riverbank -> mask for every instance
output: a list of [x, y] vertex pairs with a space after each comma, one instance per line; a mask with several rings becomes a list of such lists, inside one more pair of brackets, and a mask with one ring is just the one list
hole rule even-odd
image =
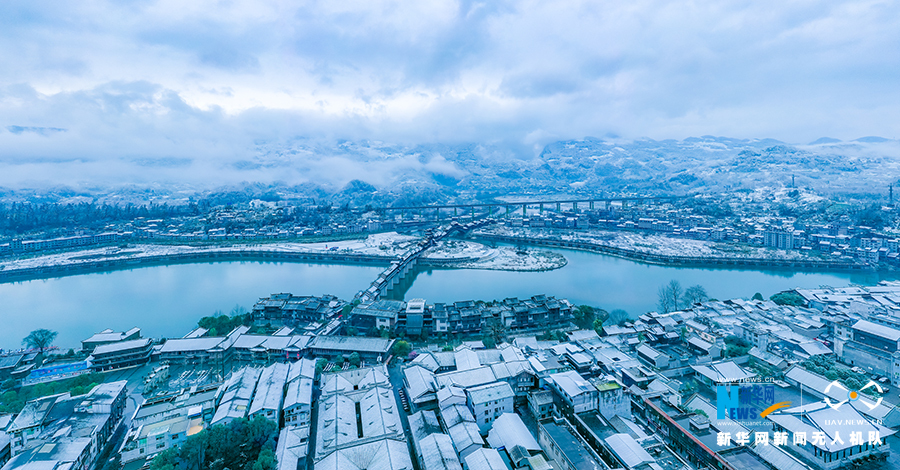
[[[484, 242], [567, 248], [614, 256], [643, 263], [673, 267], [734, 268], [773, 269], [789, 269], [797, 272], [801, 271], [820, 272], [824, 271], [847, 272], [877, 272], [876, 268], [870, 265], [851, 261], [830, 260], [799, 256], [774, 257], [695, 255], [684, 255], [691, 250], [674, 251], [670, 249], [664, 251], [658, 250], [654, 251], [635, 249], [642, 244], [619, 246], [608, 243], [602, 243], [603, 238], [583, 234], [563, 236], [555, 236], [543, 231], [531, 231], [525, 236], [504, 230], [486, 229], [470, 234], [471, 239]], [[678, 239], [681, 245], [696, 241]], [[645, 244], [647, 249], [656, 246]]]
[[[32, 329], [49, 328], [59, 332], [57, 346], [78, 347], [81, 340], [107, 328], [122, 332], [140, 324], [144, 336], [155, 337], [190, 331], [201, 317], [242, 308], [249, 311], [260, 298], [283, 292], [298, 295], [331, 295], [350, 300], [384, 271], [382, 265], [320, 262], [258, 262], [242, 259], [238, 261], [195, 262], [124, 269], [0, 284], [0, 297], [14, 322], [9, 322], [0, 333], [0, 345], [17, 346]], [[566, 299], [576, 305], [593, 305], [609, 310], [623, 309], [635, 315], [655, 309], [658, 288], [676, 279], [684, 286], [702, 285], [713, 298], [748, 298], [758, 291], [765, 297], [789, 289], [821, 286], [874, 285], [885, 278], [877, 273], [805, 273], [787, 269], [779, 270], [729, 268], [705, 269], [655, 265], [582, 250], [559, 248], [534, 249], [528, 246], [526, 252], [552, 251], [566, 257], [566, 266], [544, 272], [432, 267], [422, 264], [385, 298], [394, 299], [424, 298], [429, 304], [470, 299], [500, 300], [510, 297], [525, 298], [542, 293]]]
[[[298, 262], [387, 266], [416, 243], [420, 238], [389, 232], [358, 239], [312, 243], [296, 243], [284, 242], [260, 244], [214, 246], [207, 244], [199, 245], [143, 244], [82, 250], [6, 261], [0, 265], [0, 283], [154, 266], [179, 264], [244, 261], [267, 262]], [[492, 248], [472, 241], [458, 240], [445, 240], [429, 250], [420, 260], [421, 265], [450, 268], [510, 270], [515, 271], [543, 271], [560, 268], [566, 264], [565, 257], [548, 252], [534, 251], [519, 253], [509, 247]]]

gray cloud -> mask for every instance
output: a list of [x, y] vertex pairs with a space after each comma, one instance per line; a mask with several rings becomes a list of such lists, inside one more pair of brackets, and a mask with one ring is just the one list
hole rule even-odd
[[396, 159], [369, 166], [340, 155], [297, 154], [269, 155], [271, 148], [289, 149], [292, 139], [374, 140], [401, 144], [479, 142], [505, 145], [515, 155], [526, 159], [551, 140], [613, 134], [629, 137], [676, 138], [709, 134], [746, 138], [772, 137], [791, 142], [808, 142], [825, 135], [847, 140], [868, 134], [896, 138], [900, 127], [900, 9], [895, 1], [811, 3], [757, 2], [528, 2], [428, 1], [290, 2], [210, 1], [65, 2], [53, 5], [13, 0], [0, 3], [0, 126], [0, 186], [40, 181], [74, 183], [91, 180], [132, 181], [147, 183], [168, 178], [192, 184], [214, 175], [227, 181], [325, 178], [342, 183], [328, 165], [367, 181], [387, 181], [387, 171], [405, 171], [426, 163]]

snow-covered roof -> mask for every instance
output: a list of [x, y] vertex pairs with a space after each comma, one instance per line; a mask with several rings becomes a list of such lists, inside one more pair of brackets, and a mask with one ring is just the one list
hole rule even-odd
[[407, 444], [401, 441], [392, 439], [383, 439], [372, 442], [335, 451], [315, 464], [315, 470], [412, 470], [412, 465]]
[[478, 368], [462, 371], [455, 371], [438, 374], [435, 377], [440, 387], [442, 387], [454, 384], [461, 387], [466, 388], [472, 387], [489, 383], [496, 381], [496, 378], [490, 366], [483, 366]]
[[726, 362], [715, 363], [707, 365], [697, 365], [691, 366], [694, 371], [716, 383], [724, 383], [735, 382], [754, 377], [757, 375], [745, 369], [744, 369], [732, 361], [724, 361]]
[[452, 427], [462, 422], [470, 422], [474, 424], [475, 420], [471, 412], [465, 404], [456, 404], [441, 408], [441, 415], [445, 424], [448, 428]]
[[568, 371], [550, 375], [550, 378], [555, 385], [570, 397], [577, 397], [584, 393], [597, 392], [597, 389], [579, 374], [574, 371]]
[[514, 398], [515, 394], [510, 385], [506, 382], [497, 382], [467, 389], [467, 395], [473, 404], [479, 404], [499, 400]]
[[257, 384], [256, 391], [249, 412], [250, 415], [266, 410], [272, 410], [279, 413], [283, 402], [284, 388], [290, 366], [286, 364], [276, 363], [265, 368], [262, 372]]
[[435, 433], [427, 436], [420, 441], [419, 448], [423, 464], [423, 470], [461, 470], [461, 465], [451, 439], [448, 435], [440, 433]]
[[437, 398], [440, 409], [453, 404], [466, 404], [466, 398], [465, 390], [459, 387], [451, 385], [440, 389], [437, 393]]
[[900, 340], [900, 330], [895, 329], [887, 326], [878, 324], [865, 320], [859, 320], [854, 324], [852, 328], [870, 334], [895, 342]]
[[449, 427], [448, 432], [456, 449], [460, 453], [472, 446], [482, 447], [484, 442], [475, 423], [470, 421], [463, 421], [453, 426]]
[[519, 348], [511, 345], [506, 344], [500, 347], [499, 350], [503, 361], [506, 362], [522, 361], [527, 360], [525, 356]]
[[458, 349], [455, 353], [455, 360], [457, 371], [463, 371], [478, 368], [482, 365], [476, 353], [471, 349], [465, 347]]
[[488, 448], [481, 448], [483, 449], [478, 449], [470, 454], [465, 458], [466, 465], [469, 470], [508, 470], [502, 458], [497, 450]]
[[278, 464], [278, 470], [297, 470], [300, 459], [305, 459], [308, 454], [308, 448], [309, 426], [300, 427], [294, 426], [287, 426], [279, 434], [276, 452], [276, 456]]
[[427, 369], [434, 373], [440, 367], [434, 356], [430, 353], [423, 353], [416, 356], [409, 364], [418, 365]]
[[436, 391], [436, 385], [433, 373], [427, 369], [418, 365], [406, 367], [403, 371], [410, 399], [415, 403], [427, 401], [434, 399], [434, 394]]
[[640, 465], [647, 463], [657, 462], [646, 450], [642, 448], [638, 442], [628, 434], [621, 433], [619, 434], [614, 434], [606, 438], [605, 441], [608, 447], [625, 466], [626, 468], [633, 469]]
[[[816, 402], [799, 407], [792, 408], [770, 414], [767, 418], [792, 433], [805, 432], [808, 436], [812, 436], [814, 432], [824, 432], [827, 436], [824, 443], [815, 443], [807, 441], [812, 445], [827, 452], [835, 452], [852, 447], [849, 440], [849, 435], [854, 432], [861, 432], [863, 436], [868, 436], [869, 431], [878, 431], [882, 439], [894, 434], [894, 430], [887, 428], [865, 418], [853, 406], [842, 406], [837, 409], [832, 408], [823, 402]], [[844, 438], [839, 440], [834, 437], [839, 433], [844, 433]]]
[[98, 356], [104, 354], [114, 353], [118, 352], [147, 347], [151, 341], [150, 339], [138, 339], [133, 340], [117, 342], [96, 347], [91, 355]]
[[508, 378], [517, 376], [524, 373], [533, 374], [529, 361], [522, 360], [518, 361], [502, 362], [490, 365], [492, 371], [497, 380], [503, 380]]
[[539, 451], [541, 449], [531, 432], [528, 429], [519, 415], [512, 413], [503, 413], [494, 421], [488, 435], [487, 440], [491, 447], [496, 448], [504, 447], [510, 449], [517, 445], [521, 446], [530, 451]]
[[299, 406], [311, 406], [312, 396], [313, 380], [305, 377], [301, 377], [290, 382], [287, 389], [284, 400], [283, 407], [286, 411]]
[[291, 364], [287, 379], [288, 383], [300, 377], [311, 379], [315, 379], [315, 374], [316, 360], [304, 358]]
[[700, 338], [695, 336], [689, 339], [689, 344], [698, 348], [702, 350], [707, 351], [713, 346], [712, 343], [707, 342]]
[[434, 411], [430, 410], [422, 410], [412, 414], [408, 418], [410, 434], [415, 444], [425, 437], [434, 433], [440, 433], [442, 430], [438, 419]]

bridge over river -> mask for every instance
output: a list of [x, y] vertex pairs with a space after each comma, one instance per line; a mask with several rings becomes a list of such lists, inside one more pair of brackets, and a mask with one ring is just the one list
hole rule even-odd
[[[440, 220], [442, 215], [451, 211], [453, 216], [470, 215], [474, 219], [477, 213], [487, 217], [496, 216], [508, 216], [521, 209], [524, 216], [529, 208], [536, 209], [541, 213], [546, 209], [554, 209], [559, 212], [565, 209], [578, 210], [580, 204], [583, 209], [594, 210], [599, 207], [609, 208], [616, 205], [624, 208], [630, 204], [639, 205], [674, 201], [680, 199], [693, 197], [691, 194], [681, 196], [645, 196], [554, 199], [519, 201], [504, 201], [477, 203], [406, 206], [371, 208], [365, 209], [384, 213], [393, 212], [424, 214], [434, 213], [434, 220]], [[362, 211], [364, 209], [353, 209]]]
[[419, 259], [429, 248], [433, 247], [440, 241], [456, 233], [463, 234], [494, 222], [490, 219], [481, 219], [481, 220], [464, 224], [454, 222], [447, 229], [439, 228], [435, 231], [428, 228], [425, 237], [412, 248], [392, 262], [390, 267], [386, 268], [370, 285], [367, 289], [361, 291], [355, 296], [355, 300], [366, 301], [375, 301], [402, 281], [413, 267], [418, 263]]

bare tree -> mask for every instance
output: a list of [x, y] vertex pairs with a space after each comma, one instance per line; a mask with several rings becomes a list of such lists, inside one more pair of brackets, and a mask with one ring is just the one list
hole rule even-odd
[[695, 285], [690, 287], [685, 290], [684, 295], [685, 306], [688, 307], [694, 304], [703, 302], [709, 299], [704, 287], [700, 285]]
[[666, 286], [660, 286], [658, 290], [658, 309], [663, 313], [667, 313], [674, 310], [671, 301], [670, 297], [668, 294], [668, 290]]
[[609, 312], [607, 320], [607, 324], [612, 325], [619, 325], [629, 320], [629, 315], [625, 310], [619, 309], [615, 309]]
[[683, 295], [684, 292], [679, 281], [675, 280], [671, 280], [667, 287], [668, 294], [672, 300], [673, 310], [677, 310], [681, 308], [681, 304], [684, 302]]
[[658, 308], [664, 313], [675, 311], [680, 309], [681, 305], [684, 301], [683, 296], [684, 292], [680, 284], [677, 280], [672, 280], [669, 284], [660, 287], [658, 293]]
[[45, 348], [49, 347], [55, 339], [58, 333], [54, 331], [46, 329], [39, 329], [37, 330], [33, 330], [27, 337], [23, 339], [22, 343], [31, 348], [38, 348], [41, 354], [43, 354]]

